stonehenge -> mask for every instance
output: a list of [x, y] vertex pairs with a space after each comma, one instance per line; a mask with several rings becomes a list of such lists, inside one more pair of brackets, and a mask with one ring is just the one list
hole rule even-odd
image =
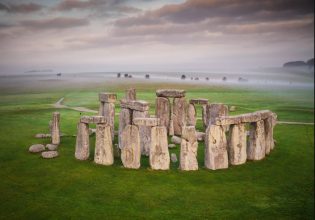
[[51, 126], [51, 140], [52, 144], [59, 145], [60, 143], [60, 113], [58, 112], [54, 112], [53, 114]]
[[[115, 145], [117, 149], [113, 149], [115, 105], [117, 98], [115, 93], [99, 93], [100, 108], [98, 116], [81, 116], [77, 128], [75, 152], [75, 158], [79, 160], [88, 160], [90, 156], [89, 124], [96, 124], [94, 163], [108, 166], [114, 164], [114, 156], [120, 158], [124, 167], [131, 169], [139, 169], [141, 165], [141, 156], [147, 156], [151, 170], [170, 170], [170, 161], [177, 162], [176, 154], [168, 152], [180, 144], [179, 160], [179, 169], [185, 171], [194, 171], [199, 169], [197, 156], [198, 146], [198, 141], [204, 141], [204, 168], [211, 170], [226, 169], [230, 166], [240, 165], [250, 161], [258, 161], [264, 159], [274, 148], [275, 144], [273, 131], [277, 121], [277, 115], [269, 110], [264, 110], [243, 114], [228, 116], [228, 107], [220, 103], [211, 103], [206, 99], [199, 98], [186, 101], [184, 90], [168, 89], [156, 90], [155, 115], [149, 115], [149, 103], [142, 100], [136, 100], [136, 89], [127, 89], [125, 98], [120, 100], [119, 126], [118, 135], [118, 141]], [[59, 114], [53, 114], [53, 119], [51, 125], [51, 139], [58, 136], [60, 141]], [[205, 131], [196, 131], [196, 105], [202, 105], [202, 120]], [[29, 151], [42, 151], [46, 148], [34, 146]], [[55, 151], [57, 144], [52, 143], [49, 149]], [[170, 135], [170, 139], [171, 145], [167, 142]]]

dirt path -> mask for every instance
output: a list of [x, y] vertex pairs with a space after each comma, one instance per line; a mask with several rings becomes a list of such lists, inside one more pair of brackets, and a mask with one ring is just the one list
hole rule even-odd
[[[69, 109], [82, 112], [93, 113], [98, 113], [98, 111], [97, 111], [83, 107], [70, 107], [63, 104], [64, 98], [63, 96], [61, 99], [60, 99], [55, 103], [52, 105], [56, 108], [62, 108]], [[314, 125], [314, 123], [301, 122], [297, 122], [281, 121], [277, 121], [277, 124], [297, 125]], [[197, 119], [201, 120], [201, 117], [197, 117]], [[117, 115], [119, 115], [119, 113], [114, 114]]]

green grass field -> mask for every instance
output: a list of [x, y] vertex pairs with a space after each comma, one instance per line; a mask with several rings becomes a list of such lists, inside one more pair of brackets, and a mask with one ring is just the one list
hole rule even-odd
[[[152, 171], [149, 167], [148, 158], [142, 156], [141, 169], [137, 170], [124, 169], [119, 158], [115, 158], [115, 164], [109, 167], [93, 164], [94, 141], [95, 137], [91, 137], [91, 157], [89, 161], [77, 161], [74, 157], [75, 137], [64, 137], [59, 148], [60, 157], [50, 160], [41, 159], [39, 154], [30, 154], [27, 148], [33, 143], [49, 143], [49, 139], [34, 139], [35, 133], [48, 133], [48, 125], [52, 112], [57, 111], [50, 105], [65, 96], [64, 104], [71, 106], [82, 106], [98, 110], [98, 91], [116, 91], [119, 99], [123, 97], [125, 88], [132, 86], [138, 89], [137, 97], [148, 101], [154, 109], [155, 89], [173, 87], [186, 89], [188, 98], [207, 98], [212, 102], [219, 102], [237, 106], [236, 114], [264, 109], [269, 109], [277, 113], [280, 121], [314, 122], [314, 99], [313, 90], [270, 90], [236, 89], [221, 87], [212, 87], [163, 84], [114, 85], [103, 87], [75, 88], [58, 90], [22, 92], [3, 91], [0, 95], [0, 205], [0, 219], [7, 219], [177, 219], [314, 219], [314, 125], [277, 125], [275, 129], [276, 148], [266, 159], [256, 162], [249, 162], [240, 166], [233, 166], [225, 170], [210, 171], [205, 169], [203, 155], [204, 144], [200, 141], [198, 152], [199, 170], [194, 172], [185, 172], [178, 170], [178, 163], [172, 163], [169, 171]], [[81, 113], [72, 110], [61, 109], [61, 128], [63, 133], [76, 134], [76, 125]], [[179, 155], [179, 145], [170, 151]], [[201, 125], [199, 121], [197, 129], [201, 130]], [[119, 122], [116, 117], [116, 127]]]

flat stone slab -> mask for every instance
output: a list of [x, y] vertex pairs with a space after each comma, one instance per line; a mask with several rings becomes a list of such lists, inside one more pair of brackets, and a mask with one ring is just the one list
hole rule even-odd
[[56, 151], [46, 151], [41, 153], [42, 158], [47, 159], [51, 159], [59, 156], [58, 152]]
[[59, 145], [51, 144], [47, 144], [46, 147], [49, 151], [53, 151], [57, 150], [58, 146]]
[[209, 99], [200, 98], [196, 98], [198, 99], [192, 99], [188, 102], [191, 104], [206, 105], [209, 103], [208, 100]]
[[158, 118], [142, 118], [138, 117], [140, 118], [134, 118], [133, 120], [133, 124], [137, 125], [138, 126], [143, 126], [154, 127], [159, 125], [160, 121], [160, 119]]
[[149, 109], [149, 103], [147, 101], [141, 100], [129, 100], [123, 99], [121, 100], [120, 101], [120, 106], [123, 108], [127, 108], [132, 110], [143, 111], [148, 111]]
[[215, 124], [218, 125], [227, 125], [245, 123], [258, 122], [258, 121], [266, 119], [270, 117], [273, 117], [273, 113], [269, 110], [263, 110], [261, 111], [257, 111], [252, 113], [248, 113], [235, 116], [227, 116], [217, 117], [215, 121]]
[[99, 93], [99, 101], [102, 102], [111, 103], [115, 103], [117, 99], [117, 95], [113, 93]]
[[31, 145], [29, 148], [29, 152], [33, 153], [37, 153], [41, 152], [45, 150], [45, 146], [42, 144], [33, 144], [35, 145]]
[[185, 90], [169, 89], [158, 89], [160, 90], [156, 90], [156, 95], [159, 97], [165, 97], [178, 98], [185, 97], [186, 90], [185, 92]]
[[89, 124], [106, 124], [107, 122], [105, 117], [103, 116], [83, 116], [80, 118], [80, 122], [82, 123]]

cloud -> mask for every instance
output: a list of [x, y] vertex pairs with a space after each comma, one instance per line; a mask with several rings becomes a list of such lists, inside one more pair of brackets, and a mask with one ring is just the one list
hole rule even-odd
[[32, 3], [18, 4], [5, 4], [0, 2], [0, 11], [5, 11], [9, 13], [26, 13], [24, 14], [36, 12], [41, 10], [45, 7], [43, 5], [34, 3], [30, 2]]
[[84, 18], [75, 18], [63, 17], [60, 17], [51, 19], [35, 20], [29, 20], [21, 21], [20, 24], [22, 27], [29, 28], [33, 30], [38, 30], [57, 29], [65, 29], [78, 27], [85, 26], [89, 25], [89, 20], [88, 20]]

